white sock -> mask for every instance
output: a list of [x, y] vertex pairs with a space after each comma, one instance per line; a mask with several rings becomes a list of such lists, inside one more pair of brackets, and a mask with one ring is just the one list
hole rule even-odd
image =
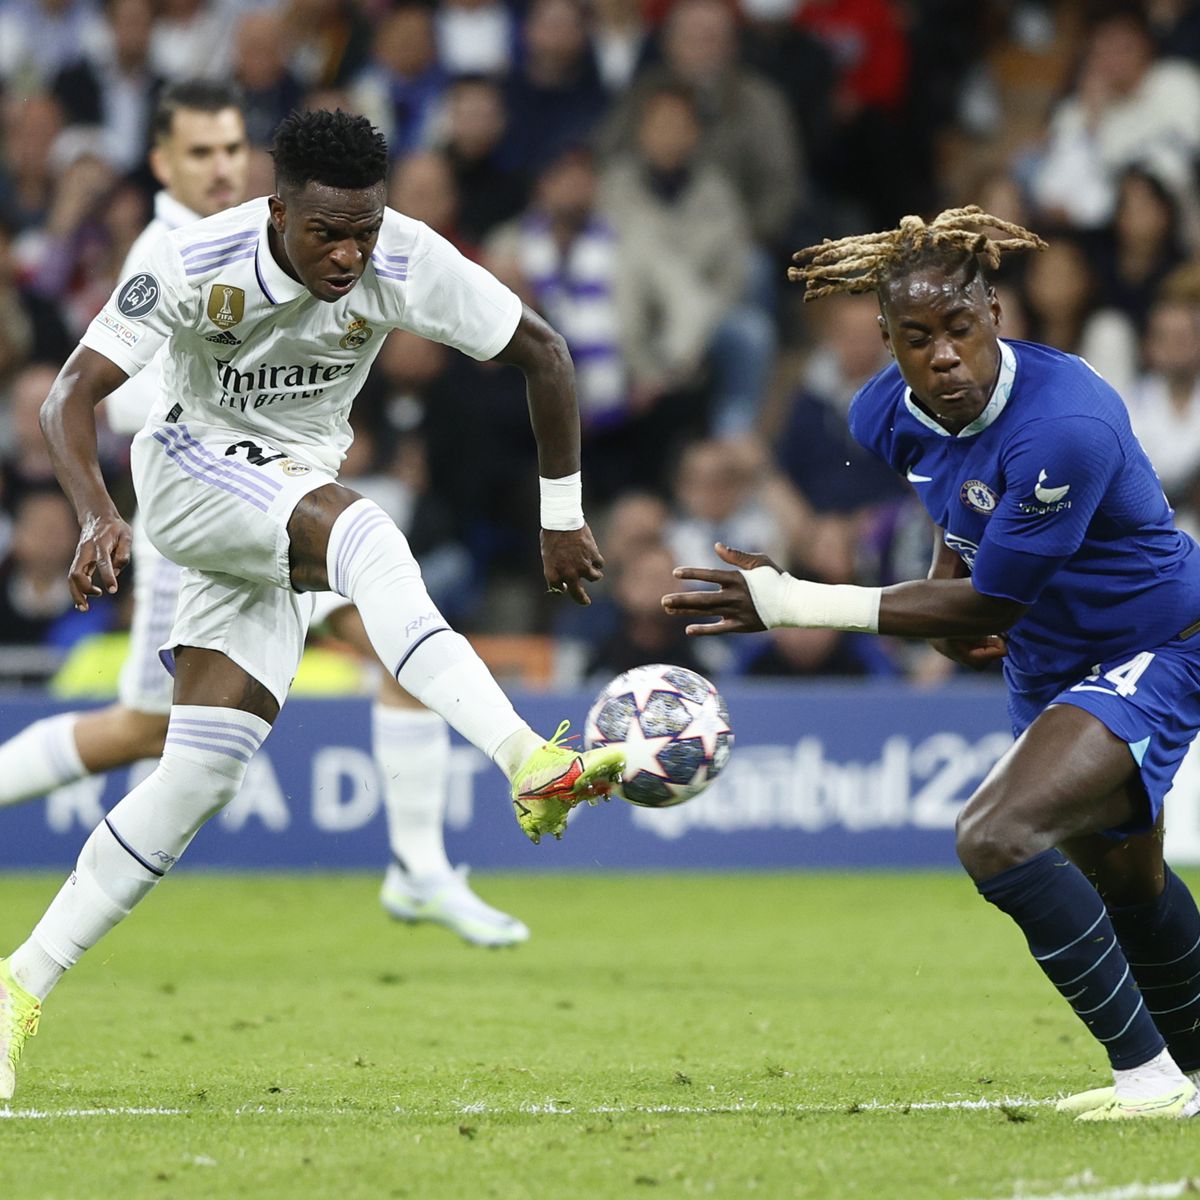
[[372, 710], [372, 748], [383, 779], [389, 843], [393, 855], [409, 875], [420, 877], [445, 873], [452, 869], [445, 851], [443, 833], [450, 745], [447, 723], [433, 711], [386, 706], [376, 701]]
[[81, 759], [74, 738], [74, 729], [81, 713], [70, 712], [39, 720], [20, 732], [0, 746], [0, 808], [46, 794], [65, 784], [73, 782], [89, 774]]
[[203, 823], [236, 795], [250, 758], [269, 732], [270, 725], [257, 717], [230, 708], [173, 706], [163, 756], [155, 770], [115, 806], [86, 842], [74, 870], [24, 945], [11, 955], [12, 969], [27, 990], [43, 999], [66, 970], [132, 911], [179, 858]]
[[332, 525], [327, 550], [327, 568], [331, 589], [355, 603], [378, 656], [404, 688], [511, 774], [510, 753], [497, 756], [504, 742], [523, 731], [536, 739], [465, 638], [452, 631], [428, 595], [404, 535], [373, 501], [362, 499], [345, 509]]
[[1152, 1060], [1135, 1068], [1113, 1070], [1117, 1098], [1125, 1101], [1139, 1101], [1159, 1097], [1184, 1083], [1185, 1077], [1168, 1051], [1164, 1049]]

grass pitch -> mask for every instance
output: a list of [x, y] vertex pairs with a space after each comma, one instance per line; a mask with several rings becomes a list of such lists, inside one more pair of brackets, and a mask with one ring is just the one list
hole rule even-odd
[[[1018, 932], [956, 875], [579, 877], [543, 874], [478, 879], [480, 893], [529, 920], [534, 940], [514, 951], [474, 951], [440, 929], [392, 925], [376, 904], [377, 879], [362, 876], [246, 877], [190, 875], [184, 869], [82, 963], [51, 997], [9, 1110], [0, 1109], [0, 1197], [24, 1200], [262, 1200], [306, 1198], [745, 1197], [1001, 1200], [1017, 1197], [1165, 1198], [1200, 1188], [1200, 1123], [1082, 1127], [1043, 1104], [1054, 1093], [1104, 1083], [1108, 1073], [1095, 1047], [1028, 958]], [[0, 943], [6, 950], [32, 926], [59, 880], [41, 875], [0, 878]]]

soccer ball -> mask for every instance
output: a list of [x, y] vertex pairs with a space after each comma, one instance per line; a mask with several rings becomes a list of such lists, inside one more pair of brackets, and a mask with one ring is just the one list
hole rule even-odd
[[587, 750], [619, 741], [627, 744], [627, 760], [621, 783], [613, 792], [636, 805], [655, 808], [677, 805], [700, 793], [717, 777], [726, 764], [734, 740], [726, 704], [711, 682], [690, 669], [664, 664], [639, 666], [618, 676], [602, 690], [587, 716], [584, 738]]

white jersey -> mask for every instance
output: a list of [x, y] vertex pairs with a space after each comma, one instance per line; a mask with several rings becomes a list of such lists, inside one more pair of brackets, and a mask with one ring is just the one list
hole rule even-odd
[[[136, 434], [144, 425], [161, 390], [164, 350], [160, 350], [153, 360], [106, 399], [105, 408], [109, 427], [116, 432], [131, 435]], [[154, 217], [131, 246], [121, 269], [120, 278], [124, 281], [133, 273], [137, 263], [150, 254], [170, 231], [198, 221], [198, 215], [163, 190], [154, 197]]]
[[218, 430], [259, 437], [302, 463], [336, 472], [352, 439], [348, 414], [389, 329], [404, 329], [463, 351], [477, 360], [491, 359], [508, 344], [520, 320], [523, 305], [513, 292], [422, 223], [387, 208], [374, 252], [357, 286], [333, 303], [319, 300], [278, 266], [268, 245], [269, 211], [264, 197], [167, 234], [112, 295], [81, 340], [133, 376], [167, 343], [162, 385], [148, 422], [152, 427], [184, 420], [192, 430]]

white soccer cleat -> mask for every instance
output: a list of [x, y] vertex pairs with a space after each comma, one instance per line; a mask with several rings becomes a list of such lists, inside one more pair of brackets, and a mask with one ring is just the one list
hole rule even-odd
[[14, 1093], [16, 1084], [16, 1068], [27, 1038], [37, 1033], [41, 1007], [39, 1001], [22, 987], [14, 978], [6, 960], [0, 959], [0, 1100], [10, 1100]]
[[460, 866], [448, 872], [421, 878], [410, 876], [395, 862], [387, 868], [380, 896], [383, 907], [394, 918], [408, 923], [431, 922], [443, 925], [473, 945], [496, 947], [515, 945], [529, 940], [529, 928], [518, 919], [486, 904], [473, 892], [468, 883], [469, 868]]

